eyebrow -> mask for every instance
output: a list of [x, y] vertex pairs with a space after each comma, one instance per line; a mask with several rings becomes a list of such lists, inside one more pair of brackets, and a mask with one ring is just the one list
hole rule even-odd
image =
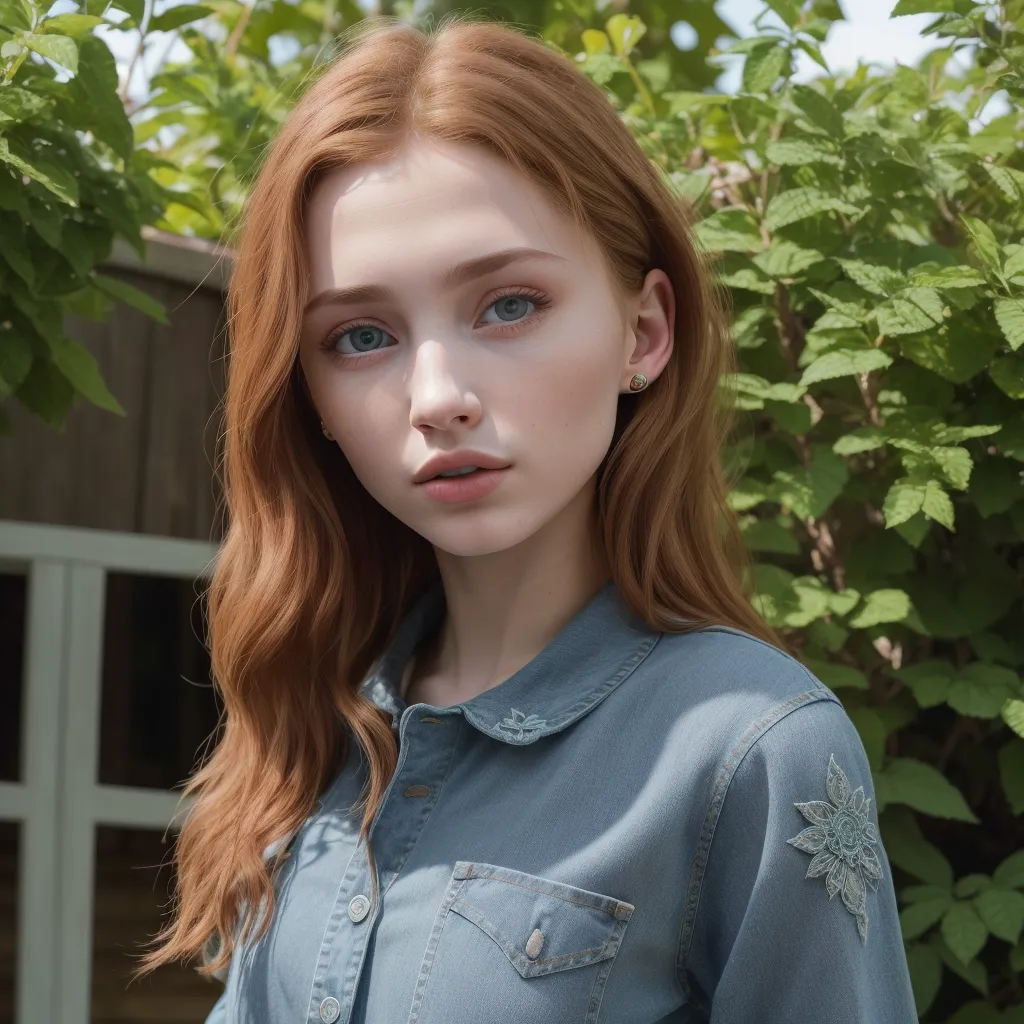
[[[549, 252], [526, 247], [517, 247], [498, 251], [468, 260], [444, 271], [440, 279], [443, 290], [448, 290], [501, 269], [514, 262], [529, 259], [564, 260], [565, 258]], [[304, 318], [323, 305], [353, 304], [387, 300], [394, 297], [393, 290], [384, 285], [371, 284], [344, 288], [326, 289], [308, 301], [303, 311]]]

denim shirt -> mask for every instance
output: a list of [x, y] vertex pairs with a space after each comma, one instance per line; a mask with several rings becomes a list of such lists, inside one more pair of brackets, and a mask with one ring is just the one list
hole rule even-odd
[[439, 584], [413, 605], [361, 691], [392, 717], [400, 758], [371, 832], [382, 894], [372, 906], [367, 856], [351, 809], [367, 777], [364, 756], [356, 745], [312, 815], [292, 838], [274, 882], [278, 903], [268, 932], [260, 942], [236, 948], [221, 996], [206, 1024], [643, 1024], [708, 1021], [725, 1024], [913, 1024], [917, 1020], [888, 861], [880, 841], [870, 770], [859, 735], [836, 696], [798, 662], [750, 635], [724, 626], [663, 635], [632, 615], [609, 581], [533, 660], [503, 682], [458, 706], [405, 705], [399, 690], [403, 672], [418, 643], [441, 622], [446, 605]]

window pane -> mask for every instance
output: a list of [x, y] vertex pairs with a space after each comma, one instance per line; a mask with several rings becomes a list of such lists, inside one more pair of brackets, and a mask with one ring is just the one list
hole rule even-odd
[[165, 843], [161, 832], [98, 826], [96, 833], [96, 856], [91, 1003], [91, 1024], [120, 1024], [145, 1021], [149, 1024], [202, 1024], [223, 990], [222, 982], [202, 977], [194, 966], [164, 965], [146, 977], [132, 982], [131, 975], [156, 932], [167, 924], [174, 879], [170, 864], [172, 832]]
[[27, 593], [27, 577], [21, 574], [0, 571], [0, 781], [20, 781], [21, 738]]
[[14, 1018], [15, 999], [14, 995], [15, 975], [17, 960], [16, 946], [18, 897], [17, 888], [17, 864], [20, 827], [19, 823], [0, 821], [0, 1024], [11, 1024]]
[[211, 734], [216, 730], [218, 715], [210, 678], [210, 659], [205, 646], [204, 581], [112, 573], [107, 576], [100, 740], [100, 783], [166, 789], [178, 787], [191, 773]]

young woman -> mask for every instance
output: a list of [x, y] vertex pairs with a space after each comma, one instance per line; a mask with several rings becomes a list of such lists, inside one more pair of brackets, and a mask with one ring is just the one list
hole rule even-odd
[[229, 291], [231, 341], [225, 460], [230, 523], [209, 594], [213, 665], [227, 711], [223, 740], [189, 786], [198, 799], [176, 847], [179, 885], [175, 919], [145, 967], [201, 951], [227, 988], [208, 1020], [236, 1024], [596, 1024], [713, 1021], [717, 1024], [909, 1024], [916, 1019], [889, 868], [879, 837], [869, 767], [857, 733], [835, 695], [775, 645], [743, 594], [741, 560], [718, 459], [726, 424], [716, 388], [732, 360], [708, 276], [689, 238], [685, 214], [601, 91], [543, 43], [497, 25], [450, 19], [431, 35], [385, 21], [362, 28], [289, 116], [251, 194]]

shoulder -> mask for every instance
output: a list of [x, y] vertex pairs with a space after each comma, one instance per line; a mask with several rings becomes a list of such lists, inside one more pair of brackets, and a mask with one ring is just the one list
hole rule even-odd
[[711, 706], [721, 706], [734, 718], [746, 711], [752, 719], [804, 703], [820, 700], [838, 702], [838, 698], [805, 666], [789, 654], [746, 632], [726, 626], [710, 626], [684, 633], [663, 633], [645, 663], [645, 675], [662, 696], [682, 712], [692, 705], [708, 710]]
[[776, 759], [799, 761], [798, 750], [811, 742], [828, 744], [842, 737], [847, 741], [857, 734], [838, 697], [794, 657], [741, 630], [715, 625], [686, 633], [662, 633], [643, 665], [645, 700], [675, 724], [674, 737], [681, 748], [699, 752], [714, 763], [705, 765], [705, 771], [720, 781], [727, 781], [752, 747], [772, 732], [787, 739], [780, 750], [766, 740]]

